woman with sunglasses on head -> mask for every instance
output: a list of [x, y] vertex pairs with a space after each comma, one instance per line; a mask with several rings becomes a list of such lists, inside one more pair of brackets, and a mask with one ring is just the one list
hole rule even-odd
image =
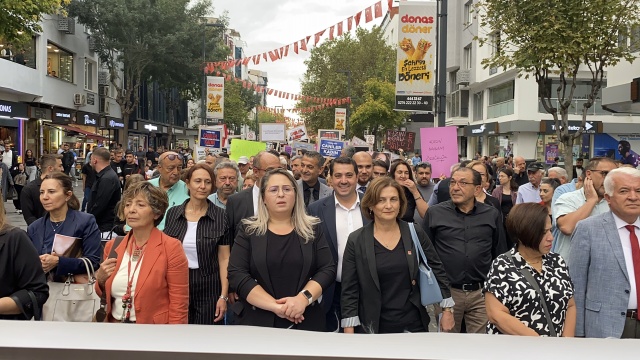
[[406, 211], [401, 215], [401, 219], [408, 222], [413, 222], [414, 215], [417, 209], [417, 211], [420, 217], [424, 217], [428, 208], [427, 199], [423, 199], [414, 179], [413, 172], [410, 166], [403, 160], [396, 160], [391, 165], [389, 175], [403, 187], [405, 197], [407, 201]]
[[[105, 258], [96, 275], [97, 280], [96, 289], [99, 295], [105, 293], [107, 322], [155, 324], [186, 324], [188, 320], [189, 294], [189, 271], [187, 258], [179, 240], [171, 237], [158, 230], [157, 226], [163, 218], [168, 205], [168, 199], [165, 192], [147, 182], [143, 181], [130, 186], [124, 193], [119, 208], [123, 213], [127, 223], [131, 228], [127, 235], [116, 244], [117, 238], [108, 242], [105, 246], [104, 254]], [[115, 244], [116, 258], [108, 258]]]
[[231, 309], [235, 315], [237, 325], [245, 325], [318, 331], [325, 331], [325, 311], [318, 301], [323, 291], [335, 281], [336, 267], [327, 242], [323, 234], [319, 219], [306, 214], [302, 195], [293, 176], [283, 169], [276, 169], [266, 173], [261, 182], [257, 216], [245, 219], [235, 240], [229, 264], [229, 286], [236, 290], [240, 300], [231, 305]]
[[189, 324], [222, 325], [227, 308], [228, 294], [228, 287], [227, 270], [230, 252], [230, 238], [228, 225], [224, 210], [216, 205], [207, 197], [215, 191], [216, 178], [211, 167], [205, 163], [199, 163], [190, 168], [185, 176], [190, 198], [182, 204], [169, 209], [164, 233], [181, 241], [188, 260], [189, 270]]

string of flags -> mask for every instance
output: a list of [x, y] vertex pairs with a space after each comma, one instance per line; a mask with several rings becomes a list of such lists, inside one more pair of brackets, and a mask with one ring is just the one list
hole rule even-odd
[[331, 105], [339, 105], [349, 103], [348, 98], [330, 98], [316, 97], [297, 94], [287, 92], [271, 88], [258, 85], [250, 81], [239, 79], [229, 74], [224, 74], [217, 70], [214, 74], [225, 77], [225, 81], [232, 81], [242, 84], [243, 88], [256, 91], [257, 93], [261, 93], [265, 92], [269, 95], [278, 97], [283, 99], [299, 101], [303, 101], [311, 103], [315, 103]]
[[342, 99], [333, 99], [337, 101], [335, 101], [328, 103], [301, 108], [276, 108], [261, 106], [257, 107], [258, 111], [268, 112], [272, 114], [282, 114], [287, 111], [294, 113], [302, 114], [309, 113], [325, 109], [331, 107], [350, 103], [350, 98], [344, 98]]
[[[343, 33], [352, 31], [352, 29], [359, 27], [364, 13], [364, 23], [368, 23], [383, 16], [382, 0], [380, 0], [351, 16], [312, 35], [306, 36], [299, 40], [281, 47], [255, 55], [249, 56], [244, 58], [217, 62], [210, 62], [205, 64], [205, 73], [209, 74], [214, 72], [217, 68], [227, 70], [240, 65], [248, 65], [251, 61], [254, 65], [258, 65], [262, 61], [267, 62], [269, 61], [274, 62], [289, 56], [291, 52], [297, 54], [302, 51], [308, 51], [312, 44], [316, 46], [325, 35], [330, 40], [343, 35]], [[393, 0], [387, 0], [388, 6], [388, 10], [392, 8]]]

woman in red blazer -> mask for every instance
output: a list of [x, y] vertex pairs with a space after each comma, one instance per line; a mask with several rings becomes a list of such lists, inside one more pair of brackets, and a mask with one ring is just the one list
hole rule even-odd
[[187, 258], [179, 241], [166, 235], [156, 228], [162, 219], [168, 206], [168, 199], [166, 193], [145, 181], [132, 186], [125, 191], [120, 205], [127, 223], [132, 229], [116, 248], [117, 258], [107, 258], [114, 244], [114, 240], [109, 241], [105, 247], [105, 259], [97, 273], [97, 280], [96, 288], [99, 295], [106, 291], [108, 322], [156, 324], [188, 324], [189, 288], [189, 279]]

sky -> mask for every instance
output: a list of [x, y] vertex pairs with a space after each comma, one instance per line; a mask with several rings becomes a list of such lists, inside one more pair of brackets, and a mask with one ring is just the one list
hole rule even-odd
[[[227, 11], [231, 27], [240, 33], [244, 44], [245, 56], [252, 56], [290, 44], [312, 34], [311, 43], [314, 34], [339, 22], [376, 3], [377, 0], [212, 0], [216, 17]], [[310, 52], [300, 51], [297, 56], [290, 47], [289, 56], [275, 62], [261, 62], [256, 66], [251, 61], [248, 68], [268, 72], [268, 87], [296, 94], [300, 94], [300, 82], [306, 70], [304, 62], [309, 56]], [[282, 106], [293, 109], [295, 102], [270, 95], [267, 99], [268, 106]], [[383, 18], [377, 18], [366, 26], [379, 25]], [[387, 11], [387, 1], [382, 0], [383, 16]], [[360, 24], [364, 25], [364, 11]], [[327, 40], [328, 30], [323, 38]], [[296, 117], [288, 112], [287, 116]], [[346, 20], [343, 27], [346, 31]]]

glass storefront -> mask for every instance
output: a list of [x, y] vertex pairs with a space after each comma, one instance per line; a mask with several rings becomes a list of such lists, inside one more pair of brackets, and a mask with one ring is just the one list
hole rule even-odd
[[[536, 159], [549, 165], [553, 163], [556, 156], [560, 158], [559, 162], [564, 164], [564, 145], [558, 140], [557, 135], [551, 135], [539, 134], [536, 145]], [[573, 160], [573, 164], [578, 157], [586, 159], [590, 158], [591, 148], [592, 136], [588, 134], [584, 134], [583, 136], [575, 140], [572, 152]]]
[[146, 135], [130, 134], [128, 137], [127, 149], [134, 151], [137, 151], [139, 146], [142, 146], [146, 151], [148, 144], [148, 136]]
[[513, 144], [511, 140], [508, 135], [498, 135], [496, 136], [488, 136], [488, 155], [492, 155], [498, 153], [498, 157], [507, 157], [513, 153]]

